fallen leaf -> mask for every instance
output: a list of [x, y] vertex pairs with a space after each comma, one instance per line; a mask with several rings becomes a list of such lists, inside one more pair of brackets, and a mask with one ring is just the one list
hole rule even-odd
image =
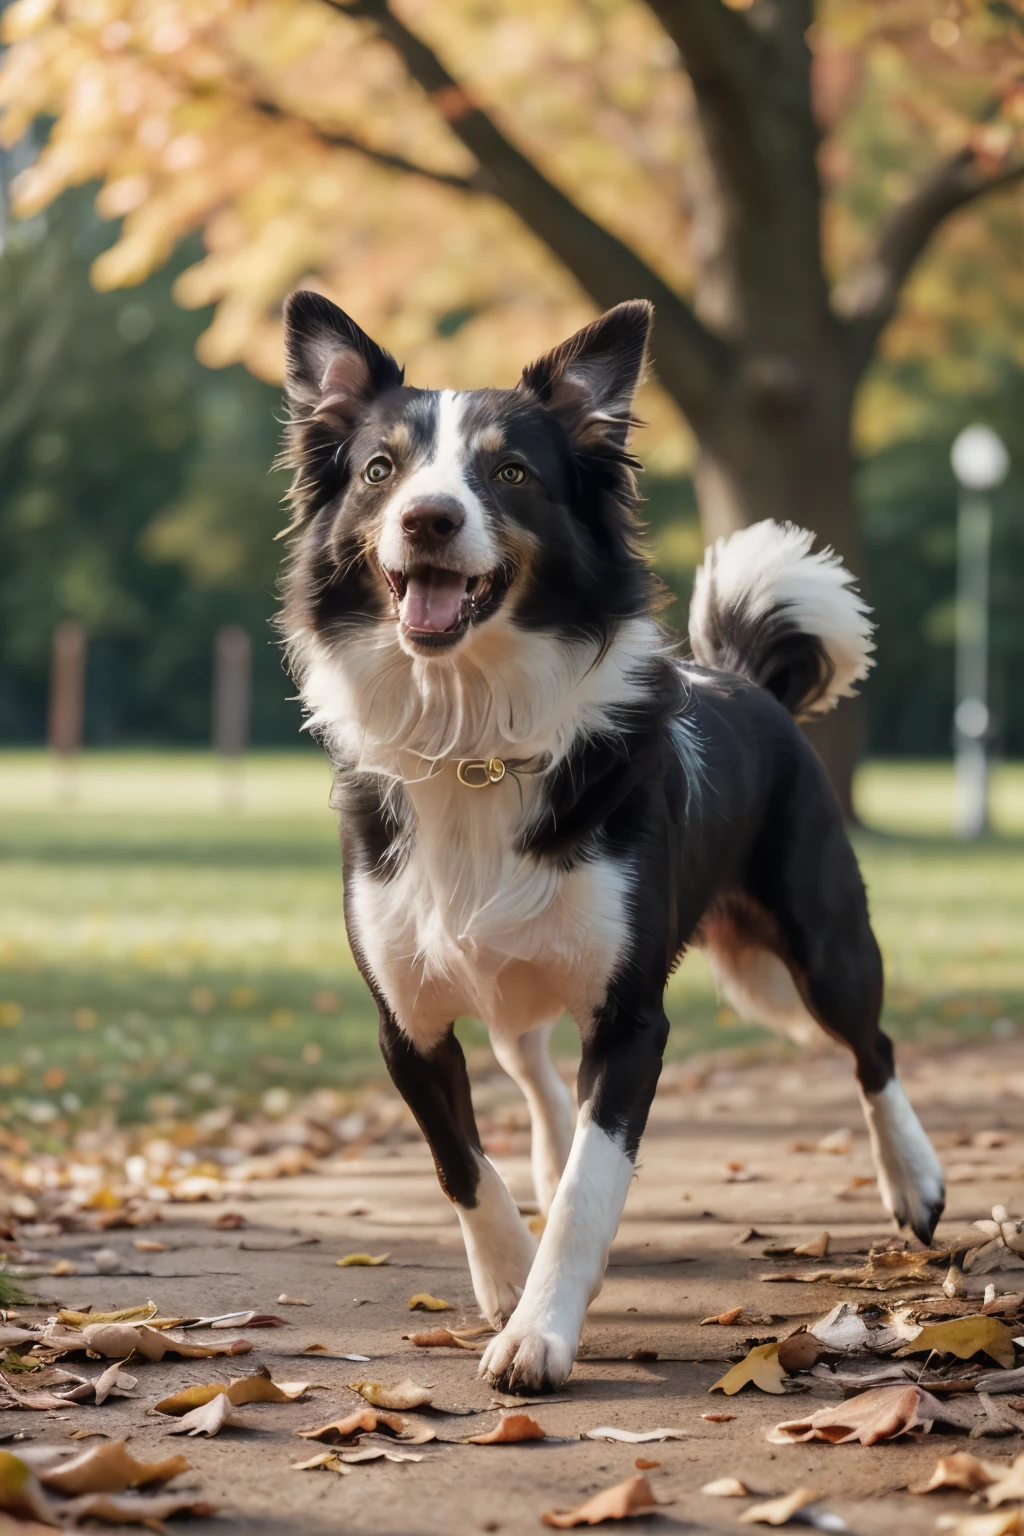
[[367, 1267], [384, 1265], [389, 1261], [391, 1254], [387, 1253], [372, 1256], [368, 1253], [354, 1253], [343, 1256], [336, 1261], [337, 1267]]
[[24, 1518], [32, 1518], [52, 1527], [57, 1524], [52, 1505], [35, 1475], [21, 1459], [12, 1453], [0, 1451], [0, 1512]]
[[150, 1300], [143, 1304], [104, 1313], [74, 1311], [69, 1309], [61, 1309], [57, 1314], [58, 1321], [70, 1327], [82, 1329], [89, 1325], [137, 1322], [146, 1322], [155, 1317], [159, 1309], [156, 1303]]
[[749, 1490], [743, 1482], [733, 1477], [723, 1477], [712, 1481], [701, 1487], [700, 1492], [705, 1495], [720, 1497], [745, 1497], [749, 1495]]
[[385, 1447], [367, 1447], [356, 1450], [336, 1453], [337, 1459], [344, 1464], [351, 1465], [381, 1459], [396, 1463], [424, 1461], [424, 1456], [418, 1453], [394, 1451]]
[[409, 1298], [407, 1305], [409, 1310], [421, 1310], [433, 1312], [451, 1310], [451, 1304], [445, 1300], [437, 1298], [427, 1293], [418, 1293]]
[[995, 1507], [1009, 1499], [1024, 1499], [1024, 1455], [1017, 1457], [1009, 1468], [1004, 1467], [1000, 1468], [1001, 1475], [986, 1492], [986, 1498], [991, 1507]]
[[721, 1423], [730, 1422], [736, 1419], [737, 1415], [723, 1412], [705, 1412], [700, 1415], [703, 1420], [714, 1423]]
[[662, 1465], [660, 1461], [647, 1458], [640, 1456], [635, 1459], [634, 1464], [635, 1468], [642, 1471], [656, 1469]]
[[775, 1394], [785, 1394], [784, 1377], [785, 1373], [778, 1357], [780, 1345], [775, 1343], [756, 1346], [750, 1350], [744, 1360], [735, 1365], [708, 1390], [721, 1390], [728, 1395], [733, 1395], [749, 1383], [763, 1391]]
[[122, 1360], [135, 1351], [150, 1361], [159, 1361], [167, 1354], [175, 1354], [187, 1358], [209, 1358], [222, 1355], [235, 1355], [251, 1351], [252, 1342], [241, 1339], [226, 1340], [215, 1343], [197, 1343], [177, 1339], [151, 1326], [120, 1323], [93, 1323], [81, 1329], [77, 1346], [71, 1347], [86, 1348], [90, 1353]]
[[191, 1386], [155, 1404], [156, 1411], [171, 1415], [187, 1413], [221, 1395], [226, 1396], [231, 1404], [236, 1407], [258, 1402], [295, 1402], [313, 1385], [306, 1382], [274, 1383], [266, 1367], [249, 1376], [233, 1379], [227, 1384], [219, 1383]]
[[1013, 1367], [1015, 1359], [1013, 1335], [1010, 1329], [996, 1317], [978, 1315], [940, 1323], [926, 1324], [914, 1340], [897, 1352], [900, 1356], [935, 1351], [965, 1359], [984, 1352], [1003, 1367]]
[[364, 1380], [349, 1383], [350, 1388], [355, 1391], [373, 1406], [390, 1410], [405, 1411], [429, 1405], [432, 1400], [432, 1388], [420, 1386], [407, 1377], [404, 1381], [390, 1385]]
[[159, 1522], [178, 1514], [186, 1513], [201, 1518], [212, 1517], [216, 1512], [216, 1507], [193, 1493], [146, 1495], [128, 1493], [120, 1495], [99, 1493], [86, 1495], [62, 1504], [60, 1510], [62, 1520], [74, 1525], [88, 1519], [100, 1520], [110, 1524], [138, 1524], [160, 1529]]
[[69, 1496], [91, 1493], [117, 1493], [155, 1483], [164, 1483], [190, 1469], [190, 1463], [181, 1455], [150, 1463], [137, 1462], [127, 1450], [126, 1442], [122, 1440], [89, 1449], [58, 1466], [40, 1473], [40, 1482], [47, 1488]]
[[277, 1299], [278, 1304], [282, 1305], [307, 1307], [313, 1304], [307, 1300], [292, 1297], [286, 1293], [282, 1293]]
[[323, 1468], [333, 1469], [333, 1464], [337, 1463], [338, 1458], [336, 1452], [321, 1452], [304, 1461], [290, 1464], [290, 1470], [311, 1470]]
[[115, 1390], [118, 1395], [128, 1395], [137, 1385], [137, 1378], [130, 1376], [123, 1368], [123, 1362], [117, 1360], [94, 1380], [94, 1402], [96, 1406], [102, 1405]]
[[750, 1507], [737, 1517], [740, 1523], [760, 1523], [777, 1527], [788, 1523], [797, 1512], [819, 1499], [820, 1495], [812, 1489], [798, 1488], [792, 1492]]
[[133, 1241], [133, 1246], [136, 1251], [144, 1253], [157, 1253], [169, 1251], [168, 1246], [158, 1241], [149, 1239], [138, 1238]]
[[859, 1316], [856, 1303], [841, 1302], [810, 1328], [810, 1334], [830, 1350], [843, 1353], [864, 1349], [867, 1345], [870, 1331]]
[[75, 1440], [81, 1440], [98, 1437], [109, 1437], [110, 1431], [98, 1429], [87, 1428], [73, 1431], [68, 1438]]
[[680, 1440], [688, 1437], [688, 1431], [674, 1428], [658, 1428], [641, 1432], [611, 1427], [602, 1427], [586, 1432], [585, 1438], [590, 1439], [636, 1444], [672, 1440]]
[[702, 1319], [701, 1326], [714, 1325], [721, 1325], [726, 1326], [736, 1323], [743, 1314], [743, 1306], [739, 1305], [719, 1314]]
[[808, 1371], [814, 1366], [825, 1351], [824, 1345], [813, 1335], [807, 1332], [794, 1334], [782, 1341], [778, 1348], [778, 1360], [784, 1372], [790, 1375], [800, 1371]]
[[969, 1452], [956, 1452], [939, 1458], [929, 1480], [923, 1484], [911, 1486], [908, 1491], [914, 1494], [925, 1494], [942, 1489], [952, 1488], [973, 1493], [985, 1488], [997, 1480], [1006, 1469], [1003, 1464], [984, 1463]]
[[330, 1346], [320, 1343], [312, 1343], [303, 1347], [302, 1351], [298, 1351], [296, 1357], [308, 1356], [312, 1355], [358, 1363], [370, 1363], [372, 1357], [356, 1353], [344, 1353], [337, 1351]]
[[941, 1284], [945, 1273], [936, 1269], [931, 1261], [938, 1257], [947, 1258], [946, 1254], [939, 1255], [929, 1250], [921, 1252], [889, 1251], [871, 1255], [866, 1264], [858, 1268], [822, 1269], [804, 1271], [762, 1274], [760, 1280], [767, 1283], [789, 1282], [812, 1283], [826, 1282], [844, 1285], [854, 1288], [884, 1291], [906, 1285], [930, 1282]]
[[232, 1403], [227, 1393], [221, 1393], [185, 1414], [168, 1432], [172, 1434], [186, 1434], [193, 1436], [204, 1434], [211, 1437], [217, 1435], [222, 1428], [255, 1428], [256, 1424], [252, 1417], [241, 1414]]
[[1024, 1387], [1024, 1367], [1019, 1367], [1012, 1370], [1007, 1370], [982, 1376], [977, 1381], [978, 1390], [989, 1392], [1012, 1392]]
[[942, 1403], [919, 1387], [909, 1384], [874, 1388], [840, 1403], [829, 1405], [799, 1420], [779, 1424], [769, 1431], [768, 1438], [772, 1444], [788, 1444], [819, 1439], [834, 1444], [858, 1442], [867, 1446], [905, 1434], [918, 1427], [927, 1428], [936, 1420], [963, 1426], [962, 1414], [951, 1405]]
[[319, 1440], [329, 1443], [338, 1443], [355, 1439], [358, 1435], [386, 1429], [396, 1437], [411, 1443], [422, 1443], [435, 1437], [435, 1431], [426, 1425], [414, 1425], [396, 1413], [368, 1407], [353, 1412], [345, 1417], [308, 1430], [294, 1431], [301, 1438]]
[[657, 1508], [658, 1503], [650, 1486], [645, 1478], [638, 1476], [627, 1480], [597, 1494], [574, 1510], [548, 1512], [541, 1515], [541, 1523], [547, 1526], [562, 1529], [586, 1525], [592, 1526], [611, 1520], [619, 1520]]
[[509, 1412], [502, 1414], [497, 1425], [489, 1431], [469, 1437], [462, 1443], [484, 1445], [520, 1443], [524, 1441], [539, 1440], [547, 1437], [546, 1431], [530, 1416], [523, 1413]]
[[452, 1347], [464, 1350], [479, 1351], [481, 1346], [447, 1328], [436, 1328], [419, 1332], [405, 1334], [401, 1337], [419, 1348], [431, 1348]]
[[827, 1255], [830, 1237], [829, 1232], [825, 1231], [816, 1239], [798, 1246], [793, 1250], [795, 1256], [823, 1258]]

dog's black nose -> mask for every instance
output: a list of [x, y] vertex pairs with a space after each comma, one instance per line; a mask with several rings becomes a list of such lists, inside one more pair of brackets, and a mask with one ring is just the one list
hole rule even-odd
[[406, 535], [420, 543], [438, 545], [450, 541], [463, 525], [465, 518], [464, 511], [454, 498], [439, 496], [414, 502], [401, 513], [401, 525]]

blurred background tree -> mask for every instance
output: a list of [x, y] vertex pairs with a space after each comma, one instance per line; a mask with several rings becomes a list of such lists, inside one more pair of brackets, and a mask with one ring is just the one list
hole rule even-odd
[[[645, 393], [650, 509], [662, 569], [683, 596], [699, 550], [694, 504], [710, 536], [761, 516], [789, 516], [815, 529], [865, 572], [883, 626], [880, 665], [869, 695], [873, 748], [942, 751], [948, 743], [953, 490], [945, 458], [951, 432], [982, 408], [1015, 442], [1024, 282], [1015, 270], [1019, 196], [978, 197], [1016, 183], [1024, 102], [1020, 0], [821, 0], [532, 0], [512, 6], [487, 0], [200, 0], [19, 0], [5, 9], [6, 54], [0, 86], [6, 144], [14, 145], [41, 120], [46, 142], [12, 181], [13, 209], [30, 223], [69, 188], [99, 182], [98, 215], [122, 221], [119, 236], [90, 263], [97, 299], [84, 293], [85, 215], [58, 208], [41, 259], [57, 262], [62, 218], [83, 316], [107, 333], [97, 344], [87, 439], [127, 445], [109, 487], [88, 510], [82, 474], [46, 465], [45, 397], [32, 428], [11, 427], [15, 467], [1, 494], [17, 540], [71, 562], [94, 600], [87, 621], [112, 654], [133, 654], [133, 702], [122, 729], [194, 735], [211, 615], [236, 617], [270, 587], [269, 402], [235, 365], [268, 382], [280, 378], [280, 299], [300, 282], [328, 292], [407, 362], [412, 378], [465, 386], [513, 381], [520, 365], [604, 305], [643, 293], [657, 303], [656, 382]], [[1011, 667], [1012, 603], [994, 636], [1006, 747], [1020, 750], [1024, 705]], [[20, 619], [6, 659], [31, 710], [38, 693], [42, 607], [33, 625]], [[59, 481], [76, 538], [27, 514], [18, 498]], [[117, 288], [141, 284], [154, 322], [148, 338], [124, 339]], [[1000, 575], [1022, 569], [1012, 481], [1001, 513]], [[854, 748], [841, 714], [821, 744], [843, 787]], [[4, 353], [16, 369], [58, 322], [21, 320], [25, 338]], [[862, 561], [854, 497], [853, 412], [868, 552]], [[158, 393], [173, 354], [184, 371], [178, 406]], [[167, 305], [167, 263], [177, 303], [209, 313], [191, 327]], [[54, 350], [59, 381], [75, 370], [76, 343]], [[227, 373], [200, 376], [183, 355], [194, 336], [200, 361]], [[15, 245], [3, 260], [33, 270], [41, 258]], [[179, 448], [159, 436], [176, 411], [185, 429]], [[48, 601], [70, 613], [66, 581]]]

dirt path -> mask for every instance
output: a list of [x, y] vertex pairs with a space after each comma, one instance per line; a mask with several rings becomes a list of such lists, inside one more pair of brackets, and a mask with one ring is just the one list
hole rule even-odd
[[[401, 1335], [432, 1320], [405, 1307], [411, 1294], [426, 1290], [453, 1303], [443, 1322], [477, 1321], [457, 1225], [439, 1190], [424, 1146], [411, 1142], [327, 1162], [315, 1174], [253, 1186], [243, 1231], [211, 1230], [217, 1206], [172, 1207], [152, 1231], [170, 1250], [142, 1258], [122, 1231], [103, 1240], [152, 1276], [40, 1281], [66, 1306], [118, 1307], [152, 1296], [165, 1313], [216, 1313], [248, 1306], [282, 1314], [289, 1327], [248, 1333], [255, 1346], [235, 1374], [264, 1362], [279, 1379], [307, 1378], [325, 1387], [299, 1405], [260, 1405], [258, 1432], [225, 1432], [213, 1440], [170, 1439], [151, 1405], [180, 1386], [225, 1377], [214, 1362], [168, 1360], [140, 1367], [136, 1398], [60, 1413], [3, 1413], [0, 1426], [60, 1441], [80, 1427], [129, 1434], [137, 1457], [186, 1450], [204, 1496], [223, 1507], [223, 1518], [182, 1527], [200, 1536], [219, 1529], [272, 1533], [344, 1531], [356, 1536], [445, 1536], [473, 1532], [536, 1532], [541, 1511], [569, 1506], [632, 1474], [636, 1448], [588, 1441], [503, 1447], [427, 1444], [421, 1463], [356, 1465], [348, 1476], [288, 1469], [312, 1449], [292, 1431], [330, 1420], [360, 1402], [345, 1384], [361, 1376], [435, 1384], [438, 1401], [483, 1408], [491, 1399], [470, 1353], [416, 1350]], [[764, 1439], [770, 1425], [840, 1398], [839, 1390], [818, 1381], [794, 1399], [747, 1390], [728, 1400], [707, 1390], [749, 1339], [779, 1336], [843, 1299], [873, 1299], [827, 1283], [766, 1285], [758, 1278], [781, 1263], [762, 1257], [765, 1241], [742, 1238], [751, 1226], [773, 1239], [813, 1240], [826, 1228], [835, 1240], [888, 1236], [870, 1177], [867, 1145], [846, 1060], [825, 1055], [799, 1064], [667, 1076], [657, 1101], [604, 1290], [590, 1311], [580, 1360], [564, 1393], [533, 1411], [551, 1435], [573, 1436], [600, 1425], [681, 1427], [688, 1438], [643, 1450], [662, 1465], [648, 1475], [666, 1508], [629, 1529], [733, 1532], [747, 1501], [710, 1498], [697, 1491], [710, 1479], [732, 1474], [766, 1495], [809, 1484], [862, 1536], [931, 1533], [940, 1514], [969, 1510], [967, 1495], [912, 1496], [900, 1490], [927, 1477], [938, 1455], [969, 1446], [965, 1436], [938, 1435], [874, 1447], [813, 1445], [773, 1449]], [[952, 1176], [945, 1232], [960, 1231], [999, 1201], [1018, 1211], [1024, 1160], [1024, 1049], [1012, 1045], [904, 1058], [907, 1084]], [[514, 1110], [491, 1138], [491, 1154], [524, 1203], [530, 1194], [525, 1138]], [[740, 1304], [773, 1320], [757, 1327], [700, 1327], [700, 1319]], [[313, 1342], [372, 1357], [368, 1366], [293, 1356]], [[386, 1267], [341, 1270], [334, 1261], [351, 1250], [391, 1251]], [[847, 1152], [793, 1151], [794, 1141], [811, 1144], [845, 1128], [854, 1132]], [[497, 1078], [479, 1085], [497, 1121], [515, 1093]], [[474, 1434], [496, 1417], [435, 1419], [444, 1435]], [[980, 1454], [1006, 1458], [1024, 1448], [1017, 1436], [981, 1441]], [[47, 1246], [68, 1255], [97, 1246], [96, 1237], [74, 1234]], [[728, 1423], [708, 1423], [700, 1414], [718, 1409], [737, 1415]], [[652, 1364], [628, 1360], [638, 1347], [659, 1353]], [[309, 1308], [280, 1306], [282, 1292], [310, 1301]]]

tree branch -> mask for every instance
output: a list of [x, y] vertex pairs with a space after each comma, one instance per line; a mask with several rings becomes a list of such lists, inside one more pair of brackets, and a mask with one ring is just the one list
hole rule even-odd
[[878, 337], [895, 312], [901, 289], [937, 229], [949, 215], [983, 195], [1024, 179], [1024, 164], [1016, 165], [995, 174], [986, 175], [973, 151], [966, 148], [937, 167], [891, 217], [879, 237], [874, 252], [866, 263], [836, 286], [832, 306], [848, 324], [859, 368], [867, 364]]
[[[356, 152], [363, 157], [384, 168], [426, 179], [461, 192], [475, 194], [493, 193], [494, 188], [485, 172], [479, 170], [467, 177], [440, 171], [398, 155], [376, 149], [351, 136], [328, 130], [301, 116], [302, 123], [324, 143]], [[279, 119], [297, 116], [269, 99], [253, 94], [250, 104], [264, 115]]]
[[687, 303], [629, 247], [587, 215], [510, 142], [468, 91], [455, 80], [434, 52], [389, 9], [388, 0], [325, 0], [338, 14], [372, 21], [381, 37], [395, 49], [409, 71], [489, 177], [492, 190], [561, 261], [595, 301], [604, 308], [630, 298], [649, 298], [656, 306], [657, 363], [660, 380], [679, 405], [696, 422], [706, 415], [730, 357], [728, 346], [705, 327]]

